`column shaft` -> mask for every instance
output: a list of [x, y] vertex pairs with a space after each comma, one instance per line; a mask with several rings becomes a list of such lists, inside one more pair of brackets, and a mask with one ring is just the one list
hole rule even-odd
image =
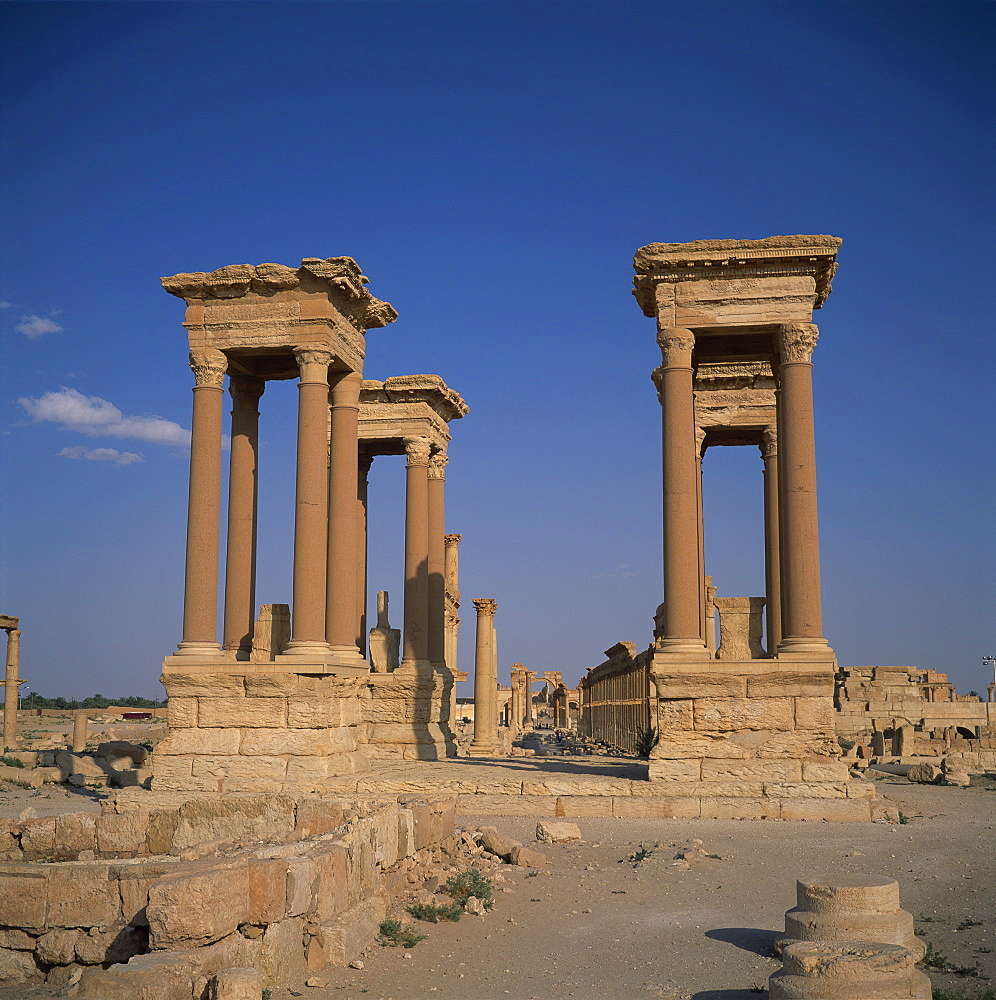
[[220, 520], [223, 382], [228, 360], [220, 350], [192, 351], [189, 362], [196, 379], [193, 396], [183, 623], [183, 636], [177, 654], [214, 655], [221, 652], [217, 637], [218, 556]]
[[766, 649], [770, 657], [775, 657], [781, 638], [781, 592], [779, 524], [777, 435], [773, 426], [764, 430], [764, 442], [761, 449], [764, 462], [764, 532], [765, 554], [766, 606]]
[[447, 456], [441, 452], [431, 456], [428, 474], [428, 565], [428, 657], [435, 667], [446, 666], [446, 630], [445, 626], [446, 594], [445, 570], [446, 556], [445, 529], [445, 467], [447, 463]]
[[5, 668], [5, 698], [3, 744], [5, 750], [15, 748], [17, 739], [17, 721], [18, 689], [21, 682], [19, 678], [20, 643], [20, 631], [16, 629], [7, 629], [6, 663]]
[[494, 672], [494, 640], [495, 632], [493, 621], [498, 603], [492, 599], [473, 599], [477, 613], [474, 695], [475, 703], [474, 728], [474, 738], [468, 750], [471, 755], [489, 755], [497, 751], [497, 678]]
[[349, 372], [338, 379], [331, 391], [330, 454], [328, 469], [329, 520], [328, 527], [327, 598], [325, 632], [330, 646], [338, 658], [359, 664], [361, 660], [357, 643], [358, 528], [357, 524], [358, 504], [357, 493], [359, 396], [362, 377], [359, 372]]
[[407, 464], [406, 469], [405, 572], [403, 646], [403, 660], [406, 665], [428, 664], [428, 552], [429, 544], [428, 521], [428, 469], [430, 446], [427, 438], [417, 438], [406, 441]]
[[286, 655], [325, 658], [330, 653], [326, 638], [326, 577], [328, 522], [328, 418], [329, 396], [328, 373], [332, 353], [316, 349], [296, 348], [295, 353], [300, 370], [299, 389], [293, 584], [292, 637], [286, 649]]
[[659, 331], [658, 341], [662, 349], [663, 365], [657, 371], [660, 400], [662, 405], [664, 550], [663, 559], [665, 634], [658, 644], [662, 650], [691, 655], [705, 654], [705, 644], [700, 631], [700, 599], [702, 583], [699, 567], [699, 488], [695, 447], [695, 436], [692, 355], [694, 337], [691, 331], [677, 328], [664, 328]]
[[786, 324], [780, 328], [779, 404], [779, 525], [782, 573], [782, 627], [781, 652], [809, 652], [828, 649], [822, 631], [815, 451], [811, 356], [818, 334], [815, 324]]
[[368, 637], [367, 618], [368, 558], [368, 476], [374, 456], [361, 452], [358, 461], [357, 490], [357, 610], [356, 614], [357, 628], [357, 646], [361, 656], [366, 657]]
[[445, 554], [444, 558], [445, 568], [446, 616], [445, 620], [446, 636], [446, 665], [456, 674], [458, 658], [458, 640], [460, 621], [458, 612], [460, 605], [458, 550], [462, 536], [458, 534], [444, 534]]
[[264, 380], [244, 375], [231, 375], [229, 389], [234, 404], [231, 413], [231, 439], [223, 647], [227, 651], [238, 651], [237, 659], [249, 659], [252, 647], [252, 636], [255, 617], [255, 585], [258, 483], [258, 401], [264, 389]]

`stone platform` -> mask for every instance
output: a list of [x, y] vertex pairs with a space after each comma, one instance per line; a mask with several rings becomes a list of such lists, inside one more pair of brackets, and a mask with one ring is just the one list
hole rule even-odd
[[820, 820], [854, 822], [882, 821], [899, 822], [895, 806], [876, 797], [873, 784], [857, 780], [840, 783], [839, 798], [807, 797], [801, 785], [792, 796], [783, 795], [784, 783], [773, 781], [763, 797], [707, 797], [676, 795], [667, 782], [647, 780], [648, 764], [639, 758], [594, 756], [453, 758], [436, 761], [396, 761], [379, 763], [363, 774], [331, 778], [322, 784], [322, 791], [374, 797], [420, 794], [453, 794], [458, 816], [502, 816]]

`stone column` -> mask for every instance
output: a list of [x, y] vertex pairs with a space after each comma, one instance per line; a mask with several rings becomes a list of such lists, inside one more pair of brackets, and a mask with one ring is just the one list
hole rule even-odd
[[358, 457], [357, 492], [357, 609], [356, 613], [357, 627], [357, 647], [361, 656], [366, 657], [367, 630], [368, 546], [368, 477], [374, 456], [362, 452]]
[[779, 527], [777, 430], [773, 425], [764, 429], [762, 436], [761, 454], [764, 462], [763, 479], [766, 609], [766, 648], [768, 657], [775, 657], [781, 638], [780, 552]]
[[12, 749], [16, 747], [17, 733], [17, 724], [18, 688], [22, 682], [19, 677], [20, 647], [20, 629], [6, 629], [7, 635], [5, 681], [4, 736], [3, 734], [4, 749]]
[[511, 706], [512, 726], [515, 732], [521, 731], [523, 727], [525, 714], [524, 697], [524, 678], [522, 664], [513, 664], [511, 671]]
[[494, 631], [493, 620], [498, 605], [495, 599], [473, 599], [477, 614], [474, 696], [475, 702], [474, 725], [474, 737], [467, 753], [472, 756], [489, 756], [494, 754], [498, 747], [497, 722], [497, 677], [494, 672]]
[[718, 646], [716, 630], [716, 598], [717, 588], [713, 585], [711, 576], [705, 576], [705, 608], [706, 630], [706, 644], [710, 655], [714, 656]]
[[699, 618], [699, 633], [705, 641], [708, 651], [706, 612], [707, 590], [705, 570], [704, 519], [703, 492], [703, 471], [706, 433], [703, 428], [696, 426], [695, 433], [696, 458], [697, 516], [698, 540]]
[[428, 473], [428, 629], [428, 658], [437, 669], [446, 666], [446, 630], [445, 626], [446, 594], [445, 570], [446, 554], [445, 531], [445, 470], [448, 460], [445, 452], [435, 452], [430, 458]]
[[364, 666], [357, 642], [358, 529], [357, 522], [358, 505], [357, 494], [359, 397], [362, 375], [357, 371], [340, 376], [331, 390], [330, 447], [328, 470], [328, 487], [329, 507], [325, 634], [337, 663], [356, 666]]
[[176, 655], [220, 655], [220, 645], [217, 640], [218, 555], [220, 520], [223, 383], [228, 363], [224, 354], [218, 350], [209, 349], [190, 352], [189, 364], [195, 375], [192, 419], [183, 623], [183, 636]]
[[286, 655], [326, 660], [330, 652], [326, 637], [326, 577], [328, 522], [328, 415], [329, 397], [328, 370], [333, 356], [329, 351], [310, 348], [293, 348], [300, 372], [299, 385], [292, 620], [292, 637], [286, 649]]
[[525, 693], [525, 707], [526, 705], [525, 716], [526, 724], [531, 727], [534, 722], [534, 710], [531, 686], [534, 681], [537, 673], [533, 671], [526, 671], [524, 679]]
[[73, 720], [72, 749], [73, 753], [82, 753], [86, 748], [86, 744], [88, 729], [88, 716], [86, 710], [74, 711]]
[[460, 602], [458, 556], [459, 544], [463, 536], [459, 534], [448, 534], [444, 536], [445, 552], [444, 557], [445, 571], [445, 583], [447, 610], [446, 617], [446, 664], [454, 674], [457, 670], [458, 640], [460, 621], [458, 613]]
[[428, 554], [429, 544], [428, 521], [428, 469], [430, 453], [429, 438], [417, 437], [405, 441], [407, 459], [406, 476], [405, 569], [403, 650], [403, 666], [428, 665]]
[[266, 386], [263, 380], [252, 376], [233, 374], [229, 380], [229, 390], [233, 403], [231, 414], [231, 439], [223, 649], [236, 652], [237, 659], [249, 659], [251, 655], [253, 626], [255, 618], [255, 589], [258, 477], [258, 402]]
[[780, 350], [778, 403], [780, 414], [778, 429], [779, 465], [779, 527], [782, 575], [781, 587], [782, 631], [779, 653], [829, 653], [829, 647], [822, 633], [815, 452], [811, 357], [819, 332], [813, 323], [783, 324], [779, 329]]
[[665, 631], [657, 646], [661, 651], [696, 658], [708, 656], [700, 628], [700, 596], [703, 583], [699, 565], [698, 482], [692, 377], [692, 355], [694, 336], [690, 330], [663, 326], [658, 332], [658, 343], [662, 350], [663, 364], [655, 373], [662, 409], [664, 554], [663, 558]]

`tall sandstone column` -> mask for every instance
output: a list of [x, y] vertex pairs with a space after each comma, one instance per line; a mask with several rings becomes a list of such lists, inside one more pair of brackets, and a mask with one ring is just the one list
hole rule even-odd
[[437, 669], [447, 666], [446, 659], [446, 553], [445, 530], [445, 470], [448, 460], [446, 453], [436, 452], [430, 458], [428, 473], [428, 644], [428, 658]]
[[357, 630], [357, 647], [361, 656], [367, 657], [367, 640], [368, 536], [368, 500], [369, 484], [368, 479], [374, 456], [367, 453], [358, 455], [357, 488], [357, 577], [356, 588], [357, 608], [356, 612]]
[[18, 687], [22, 682], [19, 677], [20, 647], [20, 630], [13, 628], [6, 628], [7, 640], [4, 689], [5, 687], [4, 729], [4, 749], [16, 748], [17, 736]]
[[266, 386], [262, 379], [250, 376], [233, 374], [229, 381], [229, 390], [233, 403], [231, 414], [231, 439], [223, 648], [227, 652], [236, 652], [238, 659], [248, 660], [251, 654], [255, 611], [255, 586], [258, 482], [258, 402]]
[[496, 754], [498, 747], [497, 722], [497, 677], [495, 671], [494, 638], [495, 632], [493, 621], [497, 608], [497, 601], [493, 599], [472, 599], [477, 612], [474, 695], [475, 703], [474, 726], [474, 738], [467, 752], [472, 756], [490, 756]]
[[778, 653], [824, 653], [828, 651], [827, 641], [822, 635], [821, 597], [816, 482], [815, 442], [811, 359], [818, 337], [817, 327], [810, 323], [790, 323], [779, 327], [779, 411], [779, 530], [781, 550], [781, 569], [782, 635]]
[[405, 569], [403, 648], [403, 666], [428, 666], [428, 611], [429, 607], [428, 572], [429, 533], [428, 528], [428, 473], [430, 446], [428, 438], [418, 437], [405, 441], [407, 459], [406, 472]]
[[219, 655], [221, 650], [217, 638], [218, 553], [220, 522], [223, 381], [229, 363], [221, 350], [204, 349], [190, 352], [189, 364], [195, 375], [192, 419], [183, 623], [183, 636], [176, 655]]
[[781, 597], [778, 483], [779, 479], [778, 464], [777, 431], [773, 425], [763, 430], [761, 451], [764, 463], [763, 480], [765, 567], [766, 595], [766, 637], [767, 653], [770, 658], [776, 656], [781, 637]]
[[663, 652], [695, 657], [708, 655], [701, 630], [700, 598], [703, 582], [699, 562], [699, 482], [692, 382], [692, 353], [695, 341], [692, 331], [676, 327], [660, 327], [657, 338], [664, 360], [656, 373], [662, 410], [664, 555], [663, 561], [665, 632], [658, 644]]
[[286, 649], [286, 655], [327, 658], [330, 652], [326, 637], [326, 576], [328, 520], [327, 444], [329, 392], [328, 371], [332, 358], [331, 351], [294, 347], [294, 353], [300, 371], [299, 384], [296, 493], [293, 580], [292, 637]]
[[459, 545], [462, 538], [462, 534], [445, 534], [444, 538], [445, 550], [444, 560], [446, 609], [445, 627], [446, 631], [446, 665], [456, 674], [458, 658], [458, 639], [460, 623], [459, 612], [460, 602], [459, 579]]
[[356, 633], [358, 542], [357, 516], [358, 512], [357, 492], [359, 396], [362, 379], [360, 372], [349, 372], [339, 378], [331, 390], [330, 445], [328, 473], [329, 516], [327, 541], [328, 553], [326, 595], [326, 634], [335, 662], [345, 665], [362, 666]]

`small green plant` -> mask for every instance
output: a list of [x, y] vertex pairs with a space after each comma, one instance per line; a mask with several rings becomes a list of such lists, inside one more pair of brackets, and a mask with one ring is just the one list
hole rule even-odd
[[653, 726], [649, 726], [639, 730], [636, 735], [636, 739], [635, 743], [638, 756], [648, 759], [652, 751], [658, 745], [660, 738], [660, 732], [658, 728]]
[[0, 763], [12, 767], [19, 768], [23, 768], [26, 766], [24, 762], [18, 758], [8, 755], [0, 756]]
[[959, 923], [955, 929], [958, 931], [966, 930], [973, 927], [982, 926], [984, 922], [972, 919], [973, 918], [966, 918]]
[[390, 919], [380, 922], [377, 941], [384, 947], [394, 947], [401, 946], [407, 948], [413, 948], [421, 941], [426, 939], [427, 935], [420, 934], [413, 925], [404, 924], [399, 920]]
[[925, 955], [920, 963], [925, 968], [932, 969], [939, 972], [943, 972], [965, 977], [983, 978], [981, 968], [978, 963], [972, 966], [959, 966], [951, 963], [943, 953], [933, 948], [932, 944], [928, 943]]
[[272, 990], [269, 988], [263, 988], [261, 995], [261, 1000], [271, 1000], [272, 996]]
[[898, 813], [898, 820], [900, 825], [906, 825], [912, 823], [912, 818], [900, 810]]
[[469, 898], [473, 896], [482, 901], [486, 909], [491, 909], [495, 902], [492, 884], [479, 870], [473, 868], [451, 876], [446, 882], [441, 890], [455, 899], [460, 906], [464, 906]]
[[651, 856], [655, 848], [653, 847], [647, 847], [641, 844], [638, 850], [632, 853], [623, 859], [620, 859], [619, 863], [629, 863], [638, 864]]
[[445, 905], [438, 905], [422, 903], [417, 903], [407, 908], [407, 912], [416, 919], [436, 923], [440, 920], [454, 922], [460, 921], [463, 911], [462, 907], [458, 902]]

